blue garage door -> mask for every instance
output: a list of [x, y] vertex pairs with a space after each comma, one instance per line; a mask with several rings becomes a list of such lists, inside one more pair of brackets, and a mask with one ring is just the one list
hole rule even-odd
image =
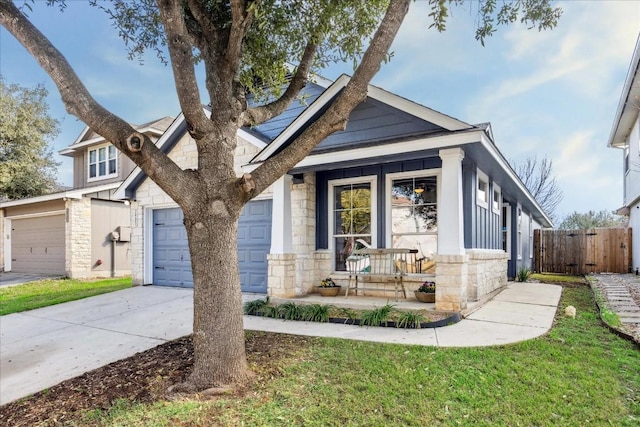
[[[272, 200], [262, 200], [249, 202], [245, 207], [239, 220], [238, 239], [238, 252], [241, 286], [243, 292], [267, 293], [267, 275], [268, 267], [266, 258], [270, 248]], [[154, 232], [153, 237], [153, 249], [154, 284], [164, 286], [193, 287], [193, 281], [186, 232], [183, 223], [182, 210], [178, 208], [154, 210], [153, 215]]]

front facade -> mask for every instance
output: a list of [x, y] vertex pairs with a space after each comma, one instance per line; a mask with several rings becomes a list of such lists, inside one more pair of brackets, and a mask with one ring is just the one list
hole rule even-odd
[[[415, 289], [427, 278], [437, 282], [437, 309], [462, 311], [469, 302], [485, 298], [504, 285], [521, 268], [531, 268], [533, 229], [551, 224], [495, 146], [489, 125], [470, 125], [370, 85], [367, 100], [353, 111], [345, 130], [333, 134], [319, 144], [308, 157], [247, 206], [240, 221], [239, 252], [242, 290], [289, 297], [310, 293], [322, 278], [330, 276], [338, 283], [347, 283], [345, 259], [355, 241], [372, 247], [416, 249], [423, 265], [436, 266], [412, 271], [407, 278], [408, 290]], [[116, 197], [132, 200], [133, 212], [132, 254], [134, 283], [192, 286], [185, 233], [180, 221], [180, 211], [168, 197], [139, 171], [135, 170], [117, 191]], [[349, 79], [346, 75], [333, 82], [308, 83], [304, 90], [306, 104], [295, 101], [285, 113], [255, 128], [240, 130], [236, 155], [237, 174], [247, 173], [291, 142], [302, 131], [332, 102]], [[183, 120], [180, 116], [157, 143], [184, 169], [197, 166], [195, 144], [186, 131]]]
[[[74, 188], [67, 191], [19, 200], [0, 202], [0, 232], [4, 239], [0, 247], [0, 270], [34, 274], [64, 276], [73, 278], [122, 276], [131, 274], [129, 245], [130, 227], [129, 203], [113, 199], [113, 193], [133, 168], [133, 163], [117, 151], [115, 147], [86, 127], [74, 143], [60, 153], [74, 158]], [[165, 118], [136, 128], [157, 140], [171, 122], [172, 118]]]
[[609, 147], [617, 148], [622, 150], [623, 158], [622, 170], [623, 176], [623, 205], [616, 213], [628, 216], [629, 220], [628, 225], [632, 230], [632, 245], [631, 252], [632, 256], [631, 267], [633, 271], [640, 272], [640, 113], [640, 38], [639, 36], [627, 76], [625, 81], [608, 144]]

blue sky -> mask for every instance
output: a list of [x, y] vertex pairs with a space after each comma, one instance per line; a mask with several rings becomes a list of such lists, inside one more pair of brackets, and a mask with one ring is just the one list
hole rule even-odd
[[[497, 144], [507, 159], [518, 162], [534, 156], [551, 158], [564, 198], [557, 211], [559, 218], [574, 211], [613, 210], [622, 205], [622, 152], [606, 146], [623, 84], [640, 30], [640, 1], [567, 1], [558, 3], [565, 11], [556, 30], [541, 33], [516, 25], [502, 28], [482, 46], [474, 38], [474, 12], [469, 3], [453, 9], [444, 34], [428, 28], [427, 3], [419, 0], [414, 3], [392, 48], [394, 55], [373, 80], [373, 84], [429, 107], [470, 123], [491, 122]], [[71, 0], [64, 14], [37, 1], [29, 17], [67, 58], [94, 97], [104, 106], [132, 124], [143, 123], [166, 115], [177, 116], [179, 109], [170, 70], [150, 55], [141, 67], [137, 61], [128, 61], [124, 45], [104, 14], [80, 1]], [[49, 90], [50, 114], [61, 121], [61, 134], [52, 142], [55, 153], [72, 143], [85, 125], [67, 113], [51, 80], [9, 33], [0, 28], [0, 71], [6, 82], [30, 87], [42, 82]], [[58, 179], [67, 186], [72, 184], [72, 165], [70, 159], [56, 154], [56, 159], [62, 161]], [[352, 71], [350, 64], [325, 69], [322, 75], [331, 79]]]

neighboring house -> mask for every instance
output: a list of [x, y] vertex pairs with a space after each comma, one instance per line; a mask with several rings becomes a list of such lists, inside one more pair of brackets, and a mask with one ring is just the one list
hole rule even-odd
[[[129, 203], [113, 199], [113, 193], [135, 166], [132, 161], [117, 151], [115, 147], [87, 127], [83, 131], [73, 144], [59, 153], [73, 158], [73, 190], [17, 200], [0, 202], [0, 235], [4, 236], [0, 249], [0, 270], [36, 274], [59, 275], [73, 278], [121, 276], [131, 274], [129, 241], [130, 229], [130, 212]], [[167, 117], [135, 128], [156, 141], [174, 119]]]
[[[409, 290], [416, 289], [426, 278], [437, 281], [437, 308], [445, 310], [463, 310], [469, 302], [486, 298], [524, 267], [531, 268], [533, 229], [552, 226], [550, 221], [495, 146], [490, 125], [471, 125], [370, 85], [367, 99], [352, 112], [345, 130], [333, 134], [316, 146], [310, 155], [262, 194], [247, 204], [239, 223], [238, 248], [242, 290], [284, 297], [307, 294], [327, 275], [344, 284], [348, 276], [345, 270], [345, 246], [358, 239], [379, 248], [401, 247], [417, 249], [422, 256], [436, 262], [435, 275], [427, 272], [409, 274]], [[192, 287], [191, 269], [181, 211], [159, 187], [137, 168], [116, 192], [116, 197], [132, 201], [132, 272], [134, 283]], [[236, 174], [249, 172], [289, 144], [328, 107], [350, 78], [343, 75], [334, 82], [319, 79], [316, 83], [308, 83], [302, 92], [304, 103], [296, 101], [281, 115], [261, 125], [239, 130], [236, 157]], [[183, 168], [197, 168], [197, 154], [194, 141], [188, 134], [183, 116], [179, 116], [158, 142], [158, 146]]]
[[619, 102], [608, 144], [609, 147], [619, 148], [623, 150], [623, 206], [616, 213], [629, 216], [629, 227], [633, 229], [632, 234], [632, 268], [636, 271], [640, 270], [640, 118], [639, 114], [640, 108], [640, 38], [639, 36]]

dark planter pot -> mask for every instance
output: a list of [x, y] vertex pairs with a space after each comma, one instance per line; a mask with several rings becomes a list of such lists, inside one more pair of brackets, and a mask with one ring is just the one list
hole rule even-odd
[[430, 293], [414, 291], [414, 294], [417, 300], [424, 303], [435, 303], [435, 293]]
[[329, 296], [334, 297], [338, 295], [341, 289], [340, 285], [335, 287], [318, 287], [317, 289], [321, 296]]

